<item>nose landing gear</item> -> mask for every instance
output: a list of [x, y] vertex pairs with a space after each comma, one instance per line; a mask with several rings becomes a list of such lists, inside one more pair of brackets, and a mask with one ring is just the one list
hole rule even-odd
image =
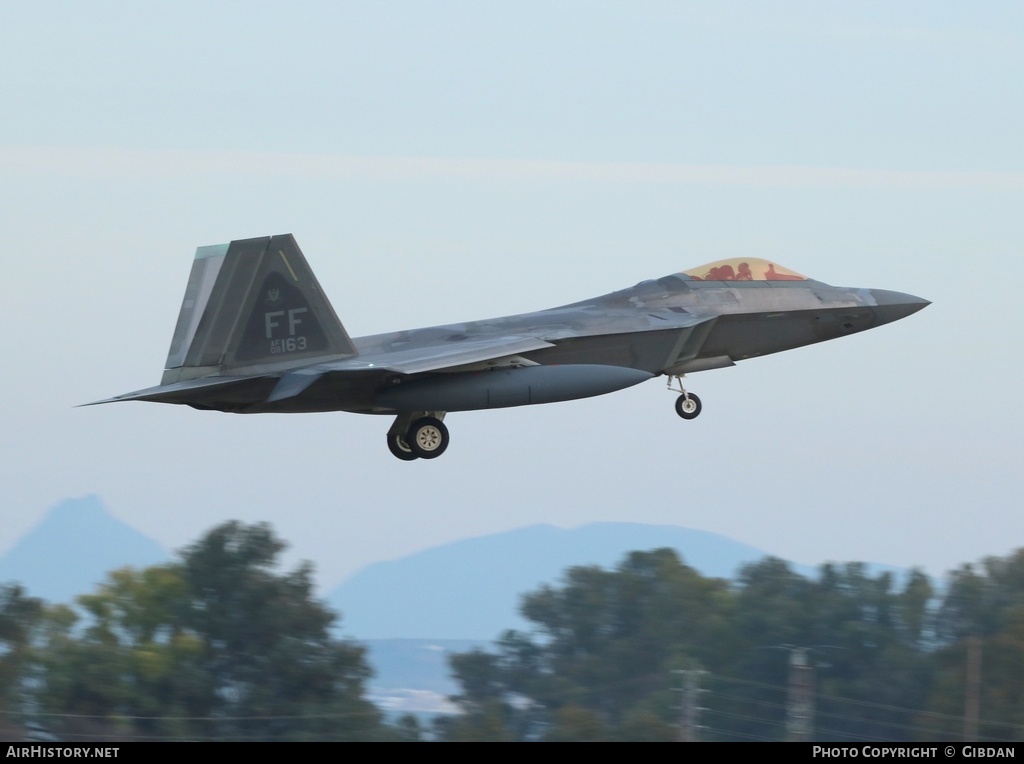
[[[694, 419], [701, 413], [702, 405], [699, 397], [686, 391], [682, 383], [682, 375], [673, 375], [668, 378], [668, 390], [680, 392], [681, 394], [675, 402], [675, 409], [677, 414], [682, 418], [688, 420]], [[679, 388], [672, 388], [673, 379], [677, 384]]]
[[700, 414], [702, 406], [700, 399], [694, 394], [685, 393], [676, 400], [675, 406], [676, 412], [681, 418], [688, 420], [696, 418]]

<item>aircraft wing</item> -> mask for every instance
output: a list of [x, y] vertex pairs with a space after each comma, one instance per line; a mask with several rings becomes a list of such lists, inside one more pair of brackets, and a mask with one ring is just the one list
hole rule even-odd
[[390, 352], [382, 355], [364, 355], [328, 364], [333, 369], [341, 370], [371, 368], [388, 370], [406, 374], [412, 374], [438, 370], [520, 354], [554, 346], [549, 342], [533, 337], [500, 337], [483, 340], [469, 340], [441, 346], [422, 347]]
[[438, 346], [418, 347], [383, 353], [366, 353], [352, 358], [312, 365], [283, 375], [266, 401], [270, 403], [296, 396], [323, 376], [368, 371], [390, 371], [402, 374], [414, 374], [452, 368], [516, 355], [553, 346], [550, 342], [533, 337], [513, 336], [465, 341]]

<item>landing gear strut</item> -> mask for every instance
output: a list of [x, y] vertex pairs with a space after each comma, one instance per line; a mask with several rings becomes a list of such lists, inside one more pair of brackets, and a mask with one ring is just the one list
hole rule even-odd
[[387, 443], [389, 451], [397, 458], [404, 461], [411, 461], [419, 458], [432, 459], [441, 455], [446, 449], [450, 440], [448, 431], [442, 420], [445, 412], [403, 412], [398, 415], [387, 434]]
[[671, 391], [676, 389], [671, 387], [674, 379], [678, 385], [678, 390], [681, 394], [675, 403], [675, 409], [677, 414], [682, 418], [688, 420], [696, 418], [700, 413], [702, 409], [702, 405], [699, 397], [686, 391], [682, 383], [682, 375], [677, 376], [670, 376], [668, 380], [668, 386]]

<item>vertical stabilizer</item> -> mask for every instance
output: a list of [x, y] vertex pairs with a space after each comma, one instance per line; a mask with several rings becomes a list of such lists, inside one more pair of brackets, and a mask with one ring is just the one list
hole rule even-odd
[[229, 244], [198, 248], [167, 359], [163, 384], [270, 363], [355, 355], [355, 349], [291, 234], [234, 241]]
[[181, 367], [184, 363], [185, 357], [195, 335], [199, 322], [209, 301], [211, 292], [230, 245], [224, 244], [197, 248], [195, 257], [165, 366], [167, 370]]

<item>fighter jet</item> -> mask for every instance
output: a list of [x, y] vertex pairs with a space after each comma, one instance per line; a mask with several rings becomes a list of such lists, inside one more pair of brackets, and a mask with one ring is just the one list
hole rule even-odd
[[685, 420], [699, 416], [702, 401], [682, 385], [687, 373], [733, 366], [736, 362], [856, 333], [912, 315], [930, 303], [913, 295], [875, 289], [834, 287], [760, 258], [733, 258], [651, 280], [609, 294], [541, 311], [493, 319], [351, 338], [334, 311], [291, 234], [241, 240], [197, 249], [160, 385], [94, 403], [136, 400], [188, 405], [198, 409], [238, 413], [343, 411], [394, 416], [386, 441], [392, 454], [402, 460], [435, 459], [449, 447], [449, 433], [443, 421], [447, 413], [565, 401], [610, 393], [663, 375], [677, 396], [674, 410]]

